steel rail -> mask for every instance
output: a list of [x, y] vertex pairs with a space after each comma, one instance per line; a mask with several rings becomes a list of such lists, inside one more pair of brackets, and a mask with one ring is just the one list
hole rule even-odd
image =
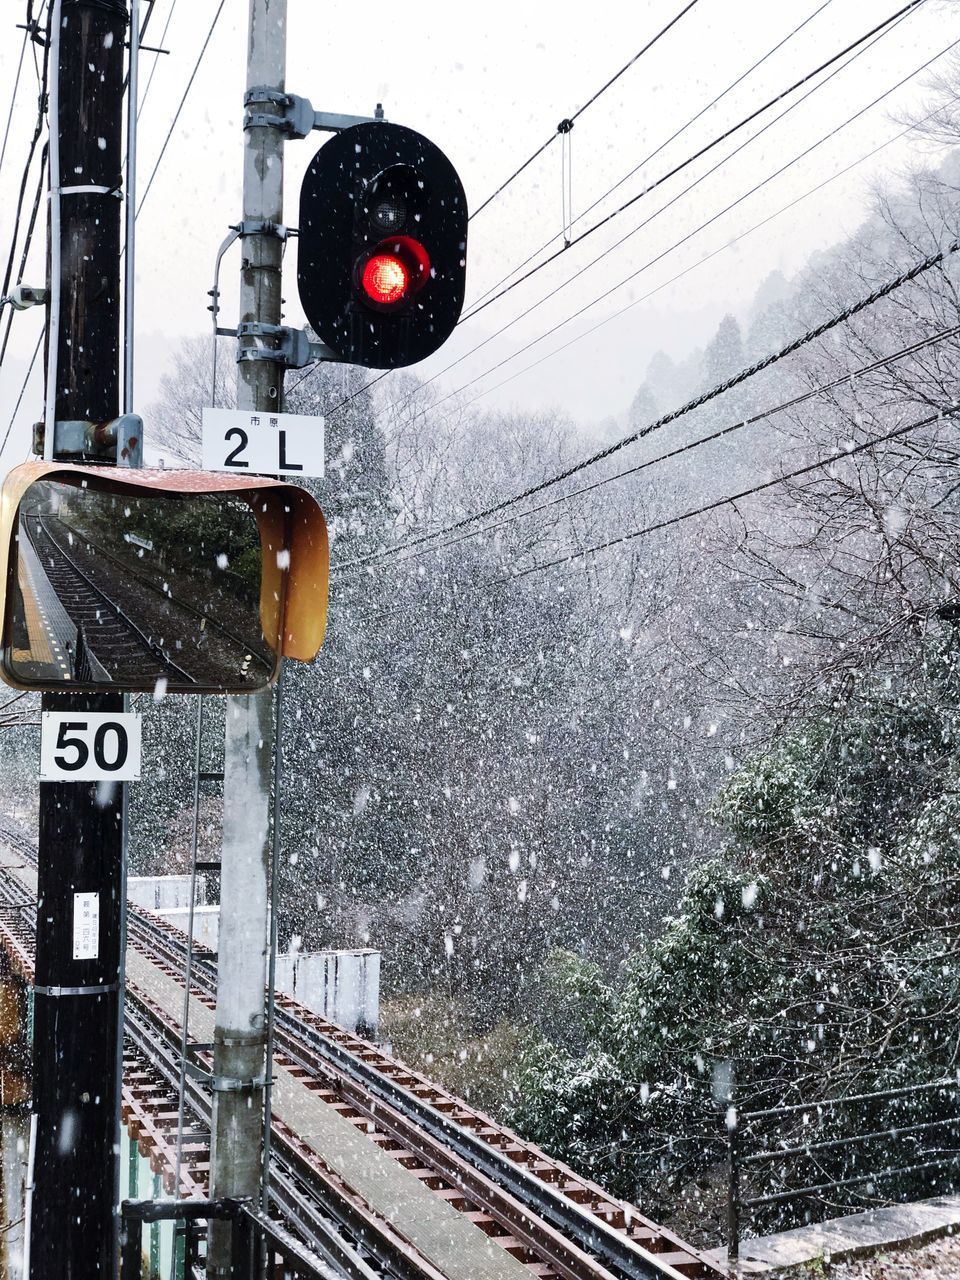
[[[277, 1017], [283, 1056], [314, 1076], [323, 1073], [350, 1104], [371, 1117], [389, 1135], [433, 1167], [442, 1176], [566, 1278], [612, 1275], [628, 1280], [682, 1280], [683, 1273], [599, 1219], [419, 1097], [280, 1006]], [[149, 913], [131, 908], [131, 932], [176, 972], [185, 948], [173, 927], [151, 919]], [[193, 971], [195, 989], [209, 996], [215, 991], [216, 969], [212, 959], [196, 956]], [[663, 1232], [664, 1246], [688, 1254], [690, 1264], [709, 1272], [709, 1266], [687, 1246]], [[308, 1162], [309, 1177], [316, 1177], [316, 1169]], [[637, 1215], [637, 1224], [646, 1227], [646, 1221]], [[540, 1229], [529, 1217], [541, 1218]], [[491, 1198], [491, 1187], [500, 1194]]]
[[306, 1044], [318, 1057], [361, 1086], [365, 1093], [386, 1105], [503, 1190], [615, 1274], [629, 1280], [661, 1280], [662, 1276], [677, 1280], [683, 1274], [585, 1210], [484, 1141], [410, 1091], [385, 1077], [380, 1071], [303, 1024], [285, 1009], [277, 1008], [278, 1027]]
[[[409, 1246], [356, 1205], [293, 1148], [293, 1135], [280, 1134], [271, 1192], [272, 1206], [301, 1237], [347, 1280], [381, 1280], [385, 1275], [397, 1280], [444, 1280], [428, 1263], [421, 1263]], [[145, 1057], [170, 1090], [172, 1107], [179, 1074], [175, 1029], [151, 1008], [148, 1002], [128, 988], [125, 1012], [125, 1037], [134, 1050]], [[198, 1083], [187, 1081], [188, 1107], [208, 1132], [213, 1105]], [[375, 1260], [376, 1270], [364, 1260], [363, 1252]]]
[[[325, 1262], [336, 1269], [348, 1280], [380, 1280], [380, 1275], [364, 1261], [356, 1250], [348, 1245], [331, 1219], [310, 1205], [307, 1197], [296, 1191], [290, 1171], [281, 1157], [273, 1201], [284, 1217]], [[132, 992], [128, 992], [126, 1015], [126, 1034], [132, 1044], [145, 1056], [164, 1078], [172, 1090], [179, 1086], [179, 1070], [176, 1051], [170, 1039], [169, 1027], [142, 1001]], [[189, 1096], [189, 1108], [209, 1130], [212, 1112], [212, 1101], [195, 1081], [188, 1080], [186, 1092]]]
[[[69, 532], [81, 538], [101, 555], [116, 565], [131, 577], [142, 583], [164, 599], [172, 601], [185, 611], [202, 620], [242, 648], [245, 653], [251, 648], [246, 641], [229, 628], [180, 598], [166, 592], [147, 576], [126, 564], [87, 535], [76, 529], [58, 515], [56, 519]], [[272, 669], [260, 655], [253, 655], [254, 661], [272, 672]]]
[[[343, 1274], [346, 1280], [381, 1280], [385, 1275], [395, 1280], [444, 1280], [440, 1273], [384, 1222], [374, 1217], [365, 1206], [297, 1149], [296, 1135], [274, 1120], [275, 1136], [271, 1205], [297, 1233]], [[125, 1033], [134, 1049], [145, 1055], [170, 1088], [172, 1099], [179, 1085], [179, 1043], [175, 1028], [150, 1007], [149, 1003], [128, 986], [125, 1010]], [[23, 932], [32, 933], [37, 906], [27, 890], [9, 868], [0, 868], [0, 897], [21, 916]], [[199, 1083], [187, 1078], [188, 1109], [209, 1129], [212, 1104]], [[35, 863], [36, 853], [30, 841], [0, 817], [0, 835]], [[366, 1261], [363, 1254], [374, 1260], [375, 1268]]]
[[[334, 1222], [343, 1233], [354, 1241], [356, 1250], [369, 1254], [384, 1273], [399, 1280], [443, 1280], [442, 1276], [405, 1241], [367, 1209], [359, 1199], [344, 1192], [336, 1179], [327, 1175], [296, 1149], [297, 1139], [282, 1123], [275, 1120], [274, 1125], [281, 1150], [274, 1173], [271, 1198], [277, 1208], [308, 1237], [311, 1230], [324, 1235], [326, 1219]], [[147, 1000], [128, 990], [128, 996], [138, 1009], [130, 1018], [138, 1017], [151, 1038], [152, 1052], [162, 1060], [162, 1069], [172, 1089], [179, 1083], [179, 1042], [176, 1028], [152, 1008]], [[200, 1083], [188, 1077], [187, 1088], [190, 1107], [209, 1125], [213, 1107]], [[371, 1280], [367, 1272], [357, 1271], [356, 1280]], [[341, 1249], [343, 1241], [333, 1240], [331, 1244]]]
[[[552, 1268], [564, 1280], [611, 1280], [614, 1274], [595, 1258], [548, 1224], [498, 1182], [488, 1177], [431, 1135], [425, 1135], [416, 1121], [408, 1120], [396, 1106], [385, 1107], [372, 1099], [364, 1086], [351, 1081], [309, 1052], [305, 1053], [295, 1043], [277, 1056], [280, 1061], [294, 1065], [328, 1082], [342, 1100], [373, 1121], [379, 1129], [436, 1172], [468, 1201], [500, 1225], [507, 1234]], [[678, 1275], [674, 1270], [663, 1267], [661, 1275]]]
[[[592, 1214], [419, 1097], [278, 1005], [277, 1013], [278, 1037], [284, 1043], [284, 1054], [297, 1058], [302, 1045], [337, 1073], [388, 1108], [490, 1182], [562, 1237], [622, 1280], [680, 1280], [682, 1273]], [[134, 928], [149, 937], [176, 965], [181, 948], [159, 925], [136, 912]], [[563, 1255], [562, 1246], [549, 1261], [569, 1275], [584, 1275], [581, 1259]], [[193, 975], [213, 989], [217, 969], [209, 959], [195, 957]], [[523, 1216], [512, 1213], [508, 1204], [497, 1215], [520, 1237], [524, 1230]], [[483, 1189], [476, 1183], [465, 1194], [484, 1200]], [[373, 1118], [389, 1129], [389, 1119], [379, 1107]], [[300, 1058], [299, 1066], [315, 1072], [315, 1064]], [[547, 1240], [530, 1246], [550, 1253]], [[446, 1175], [456, 1184], [458, 1174], [448, 1166]], [[402, 1141], [411, 1143], [415, 1136], [406, 1128]], [[689, 1249], [691, 1262], [706, 1264]]]
[[[160, 646], [154, 645], [139, 627], [129, 617], [121, 607], [101, 590], [58, 543], [46, 526], [43, 516], [38, 514], [33, 517], [44, 534], [63, 559], [70, 570], [83, 579], [89, 589], [110, 609], [114, 612], [124, 627], [133, 632], [138, 640], [144, 645], [153, 659], [192, 684], [196, 684], [197, 680], [166, 655]], [[43, 555], [34, 542], [34, 548], [38, 556]], [[29, 537], [29, 522], [25, 522], [27, 527]]]

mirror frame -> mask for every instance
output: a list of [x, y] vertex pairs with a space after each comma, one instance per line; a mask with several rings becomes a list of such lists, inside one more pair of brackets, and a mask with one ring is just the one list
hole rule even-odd
[[[191, 470], [145, 470], [39, 462], [23, 464], [10, 470], [0, 490], [0, 679], [19, 690], [105, 692], [112, 685], [70, 682], [25, 681], [12, 669], [10, 635], [14, 597], [10, 578], [19, 560], [15, 549], [20, 505], [31, 486], [46, 479], [116, 495], [228, 495], [246, 500], [256, 518], [260, 534], [262, 555], [260, 618], [264, 636], [279, 636], [280, 646], [272, 683], [284, 657], [304, 662], [313, 662], [322, 644], [326, 626], [329, 579], [329, 541], [323, 513], [311, 495], [299, 487], [264, 476], [241, 479], [228, 475]], [[208, 686], [201, 690], [174, 688], [171, 692], [251, 694], [249, 687]], [[140, 686], [125, 684], [116, 691], [152, 691], [153, 679]], [[281, 551], [289, 551], [288, 564], [279, 563]]]

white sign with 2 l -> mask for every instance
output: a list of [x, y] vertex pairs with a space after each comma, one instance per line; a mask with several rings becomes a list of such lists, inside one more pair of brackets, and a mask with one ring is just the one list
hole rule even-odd
[[324, 476], [324, 418], [312, 416], [227, 409], [204, 408], [202, 416], [202, 464], [204, 470], [254, 474], [317, 477]]

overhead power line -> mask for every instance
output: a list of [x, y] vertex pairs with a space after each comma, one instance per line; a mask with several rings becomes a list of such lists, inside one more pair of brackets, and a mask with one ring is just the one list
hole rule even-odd
[[25, 30], [20, 52], [8, 114], [5, 127], [2, 145], [0, 149], [0, 172], [2, 172], [3, 164], [5, 159], [12, 120], [15, 108], [28, 39], [30, 34], [29, 27]]
[[[614, 184], [594, 200], [573, 219], [572, 227], [579, 223], [591, 212], [637, 173], [644, 169], [673, 142], [755, 72], [835, 0], [823, 0], [815, 10], [695, 114], [690, 118]], [[463, 320], [467, 319], [489, 295], [497, 292], [515, 275], [550, 247], [558, 235], [554, 233], [541, 246], [478, 297], [467, 310]]]
[[726, 438], [763, 421], [827, 394], [874, 372], [950, 339], [960, 337], [960, 324], [937, 332], [912, 344], [839, 376], [832, 380], [694, 440], [608, 476], [603, 477], [529, 508], [514, 512], [499, 521], [462, 533], [457, 537], [414, 550], [407, 556], [393, 560], [392, 564], [403, 564], [461, 544], [474, 538], [498, 532], [512, 524], [629, 477]]
[[[161, 55], [156, 53], [153, 64], [137, 110], [137, 118], [138, 122], [148, 98]], [[160, 50], [165, 46], [167, 34], [176, 8], [177, 0], [172, 0], [159, 41]], [[152, 15], [153, 9], [148, 16]]]
[[[683, 236], [587, 303], [484, 371], [444, 396], [434, 404], [434, 408], [457, 395], [513, 361], [647, 271], [805, 159], [959, 44], [958, 40], [943, 49], [764, 178]], [[698, 178], [664, 205], [557, 286], [459, 358], [421, 384], [413, 394], [419, 394], [423, 388], [486, 346], [547, 302], [602, 261], [654, 221], [734, 156], [755, 141], [841, 71], [870, 46], [864, 46], [825, 80], [816, 85], [752, 137], [739, 145], [734, 152]]]
[[667, 171], [618, 207], [566, 242], [552, 254], [488, 299], [474, 306], [463, 319], [468, 320], [532, 277], [566, 252], [618, 217], [672, 178], [739, 132], [829, 68], [863, 46], [874, 37], [884, 33], [918, 7], [926, 0], [910, 0], [910, 2], [836, 53], [772, 98]]
[[[46, 145], [42, 151], [40, 168], [34, 200], [21, 254], [19, 266], [16, 275], [18, 284], [22, 281], [28, 259], [44, 189], [47, 154]], [[14, 312], [11, 308], [7, 321], [2, 342], [0, 346], [0, 366], [2, 366], [5, 357], [13, 323]]]
[[[718, 246], [632, 301], [628, 305], [577, 337], [487, 390], [467, 402], [468, 407], [485, 395], [503, 385], [597, 330], [626, 311], [648, 300], [680, 280], [703, 268], [715, 258], [734, 246], [742, 243], [745, 239], [878, 154], [887, 147], [919, 128], [943, 109], [941, 105], [864, 153], [825, 179], [820, 181], [773, 212]], [[333, 412], [343, 406], [344, 402], [334, 408]], [[960, 101], [959, 95], [949, 102]]]
[[23, 381], [18, 397], [5, 432], [3, 440], [0, 444], [0, 456], [7, 444], [24, 396], [31, 375], [42, 345], [44, 335], [42, 331], [36, 344]]
[[596, 554], [677, 525], [757, 495], [777, 486], [864, 453], [956, 414], [960, 409], [960, 402], [954, 402], [919, 420], [898, 428], [843, 451], [834, 453], [767, 481], [715, 500], [680, 514], [616, 536], [594, 545], [536, 564], [495, 581], [492, 585], [502, 585], [548, 569]]
[[[742, 243], [745, 239], [820, 191], [918, 128], [939, 113], [942, 108], [938, 107], [874, 147], [768, 215], [707, 253], [631, 302], [625, 307], [591, 328], [586, 334], [581, 335], [553, 351], [467, 402], [469, 405], [539, 364], [633, 308], [648, 300], [678, 281], [701, 269], [718, 256], [734, 246]], [[951, 101], [960, 101], [959, 96]]]
[[[471, 214], [469, 220], [473, 219], [494, 200], [548, 148], [556, 138], [569, 130], [577, 118], [669, 31], [699, 0], [691, 1], [679, 12], [585, 103], [568, 119], [563, 121], [554, 134], [549, 138], [525, 161]], [[382, 371], [336, 405], [329, 413], [335, 413], [388, 376], [394, 370], [388, 369]], [[304, 371], [286, 391], [288, 396], [309, 377], [313, 371], [312, 367]], [[833, 0], [825, 0], [820, 9], [825, 7]], [[924, 0], [914, 0], [916, 4]]]
[[931, 269], [942, 264], [960, 249], [960, 240], [954, 240], [945, 248], [924, 258], [908, 269], [771, 354], [652, 422], [558, 473], [516, 494], [435, 530], [338, 566], [340, 570], [363, 566], [448, 535], [521, 502], [589, 468], [726, 393], [842, 324]]
[[[852, 53], [852, 56], [757, 133], [742, 143], [732, 152], [595, 258], [559, 284], [550, 292], [523, 310], [488, 337], [420, 384], [409, 399], [423, 392], [423, 389], [494, 341], [641, 231], [745, 148], [756, 140], [814, 93], [817, 92], [852, 62], [914, 11], [924, 0], [913, 0], [720, 135], [710, 143], [646, 187], [645, 189], [486, 302], [481, 302], [460, 319], [464, 324], [500, 297], [527, 279], [561, 255], [567, 248], [585, 239], [593, 231], [613, 219], [712, 148], [735, 133], [814, 78], [824, 70]], [[569, 317], [540, 335], [511, 355], [498, 362], [494, 366], [445, 396], [437, 403], [443, 403], [516, 358], [601, 301], [618, 288], [654, 265], [737, 205], [754, 194], [792, 165], [804, 158], [814, 150], [898, 88], [905, 80], [893, 86], [877, 99], [661, 254], [646, 263], [624, 281], [621, 281]], [[741, 81], [827, 6], [822, 5], [740, 78]], [[330, 411], [335, 412], [390, 374], [386, 369], [343, 400]], [[689, 126], [696, 116], [673, 135], [644, 161], [640, 167], [658, 154], [671, 141]], [[309, 370], [298, 378], [290, 389], [292, 391], [309, 375]], [[713, 101], [718, 101], [740, 81], [738, 79]], [[916, 75], [930, 63], [925, 64], [911, 74]], [[595, 204], [601, 202], [606, 196], [601, 196]], [[940, 57], [946, 50], [935, 56]]]
[[49, 42], [44, 48], [43, 62], [38, 97], [37, 117], [22, 175], [13, 221], [14, 229], [8, 259], [0, 292], [0, 296], [6, 296], [9, 292], [13, 267], [16, 257], [17, 238], [31, 167], [43, 129], [47, 100]]
[[199, 70], [224, 8], [226, 0], [221, 0], [219, 4], [185, 89], [168, 130], [157, 159], [138, 206], [136, 216], [139, 217], [158, 171], [189, 94]]
[[[8, 297], [11, 286], [24, 201], [34, 156], [43, 128], [47, 104], [48, 75], [49, 71], [48, 42], [44, 47], [42, 69], [38, 67], [38, 94], [37, 117], [22, 175], [16, 208], [13, 231], [0, 297]], [[47, 148], [45, 144], [41, 152], [41, 161], [36, 190], [25, 236], [16, 278], [20, 283], [27, 262], [43, 193]], [[11, 307], [0, 351], [0, 366], [5, 357], [13, 321], [13, 311]], [[25, 39], [35, 34], [39, 26], [39, 17], [35, 20], [29, 11]]]
[[[562, 122], [554, 133], [539, 147], [489, 196], [471, 213], [471, 219], [477, 216], [490, 204], [545, 151], [556, 139], [571, 128], [577, 119], [592, 105], [628, 70], [666, 34], [697, 4], [699, 0], [691, 0], [662, 28], [618, 71], [579, 108], [567, 119]], [[923, 0], [914, 0], [917, 4]]]

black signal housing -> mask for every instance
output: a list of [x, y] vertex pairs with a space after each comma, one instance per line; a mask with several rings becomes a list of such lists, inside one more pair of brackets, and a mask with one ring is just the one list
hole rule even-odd
[[306, 173], [301, 191], [298, 263], [299, 296], [308, 321], [323, 342], [345, 362], [381, 369], [410, 365], [426, 358], [443, 344], [455, 328], [463, 306], [466, 262], [467, 208], [462, 184], [451, 162], [433, 143], [411, 129], [379, 121], [352, 126], [338, 133], [318, 151]]

